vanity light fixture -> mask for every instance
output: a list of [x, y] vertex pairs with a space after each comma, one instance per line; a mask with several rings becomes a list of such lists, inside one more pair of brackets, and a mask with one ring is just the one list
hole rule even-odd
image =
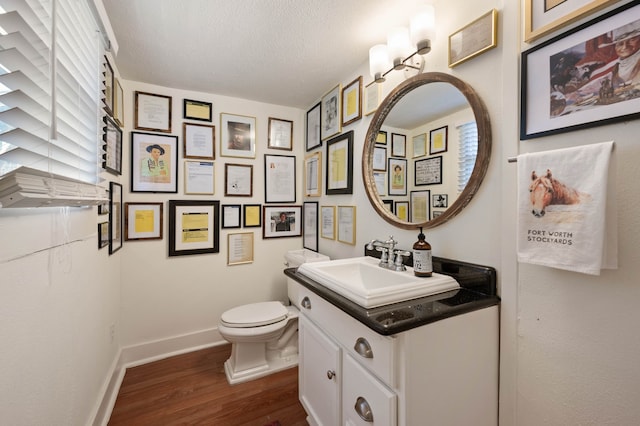
[[378, 44], [369, 49], [369, 63], [370, 73], [376, 83], [381, 83], [385, 81], [385, 76], [393, 70], [402, 70], [408, 68], [414, 69], [421, 73], [424, 66], [424, 61], [416, 56], [428, 54], [431, 49], [431, 41], [434, 35], [435, 19], [434, 8], [430, 5], [422, 5], [411, 19], [409, 29], [402, 27], [392, 29], [387, 36], [387, 44]]

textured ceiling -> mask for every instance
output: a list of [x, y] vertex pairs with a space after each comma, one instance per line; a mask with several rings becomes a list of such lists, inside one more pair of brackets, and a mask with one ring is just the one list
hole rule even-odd
[[[394, 26], [408, 26], [411, 14], [423, 0], [102, 0], [116, 37], [118, 48], [115, 61], [122, 78], [175, 88], [223, 95], [307, 109], [326, 92], [339, 83], [348, 84], [342, 80], [368, 60], [368, 48], [375, 44], [385, 42], [388, 30]], [[368, 74], [363, 76], [365, 84], [372, 80]]]

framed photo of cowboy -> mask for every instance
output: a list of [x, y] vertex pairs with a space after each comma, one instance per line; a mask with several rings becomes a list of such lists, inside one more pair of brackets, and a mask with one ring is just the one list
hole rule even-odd
[[520, 139], [529, 139], [628, 120], [640, 116], [640, 5], [635, 1], [609, 12], [524, 52], [521, 58], [521, 108]]
[[131, 192], [177, 193], [178, 184], [178, 176], [177, 172], [178, 164], [178, 136], [161, 135], [138, 132], [131, 132]]
[[254, 117], [221, 113], [221, 122], [220, 126], [221, 136], [221, 147], [220, 152], [221, 156], [232, 157], [255, 158], [256, 124], [256, 118]]

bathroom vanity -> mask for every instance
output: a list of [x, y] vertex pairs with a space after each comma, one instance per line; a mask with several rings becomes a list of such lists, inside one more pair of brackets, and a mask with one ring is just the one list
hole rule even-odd
[[497, 426], [498, 401], [499, 299], [496, 295], [495, 269], [434, 257], [434, 271], [453, 276], [460, 285], [459, 289], [372, 308], [365, 308], [292, 268], [286, 269], [289, 299], [300, 310], [299, 327], [299, 395], [311, 425], [414, 425], [457, 426], [464, 425]]

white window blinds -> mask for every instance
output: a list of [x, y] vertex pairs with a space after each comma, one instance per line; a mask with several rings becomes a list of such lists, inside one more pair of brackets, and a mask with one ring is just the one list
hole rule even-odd
[[458, 177], [458, 193], [462, 192], [469, 180], [475, 165], [478, 149], [478, 135], [476, 122], [468, 122], [457, 127], [459, 140]]
[[69, 178], [91, 184], [99, 183], [102, 149], [100, 140], [101, 98], [102, 80], [101, 76], [104, 51], [99, 28], [86, 0], [0, 0], [0, 105], [0, 178], [21, 166], [41, 171], [53, 176]]

